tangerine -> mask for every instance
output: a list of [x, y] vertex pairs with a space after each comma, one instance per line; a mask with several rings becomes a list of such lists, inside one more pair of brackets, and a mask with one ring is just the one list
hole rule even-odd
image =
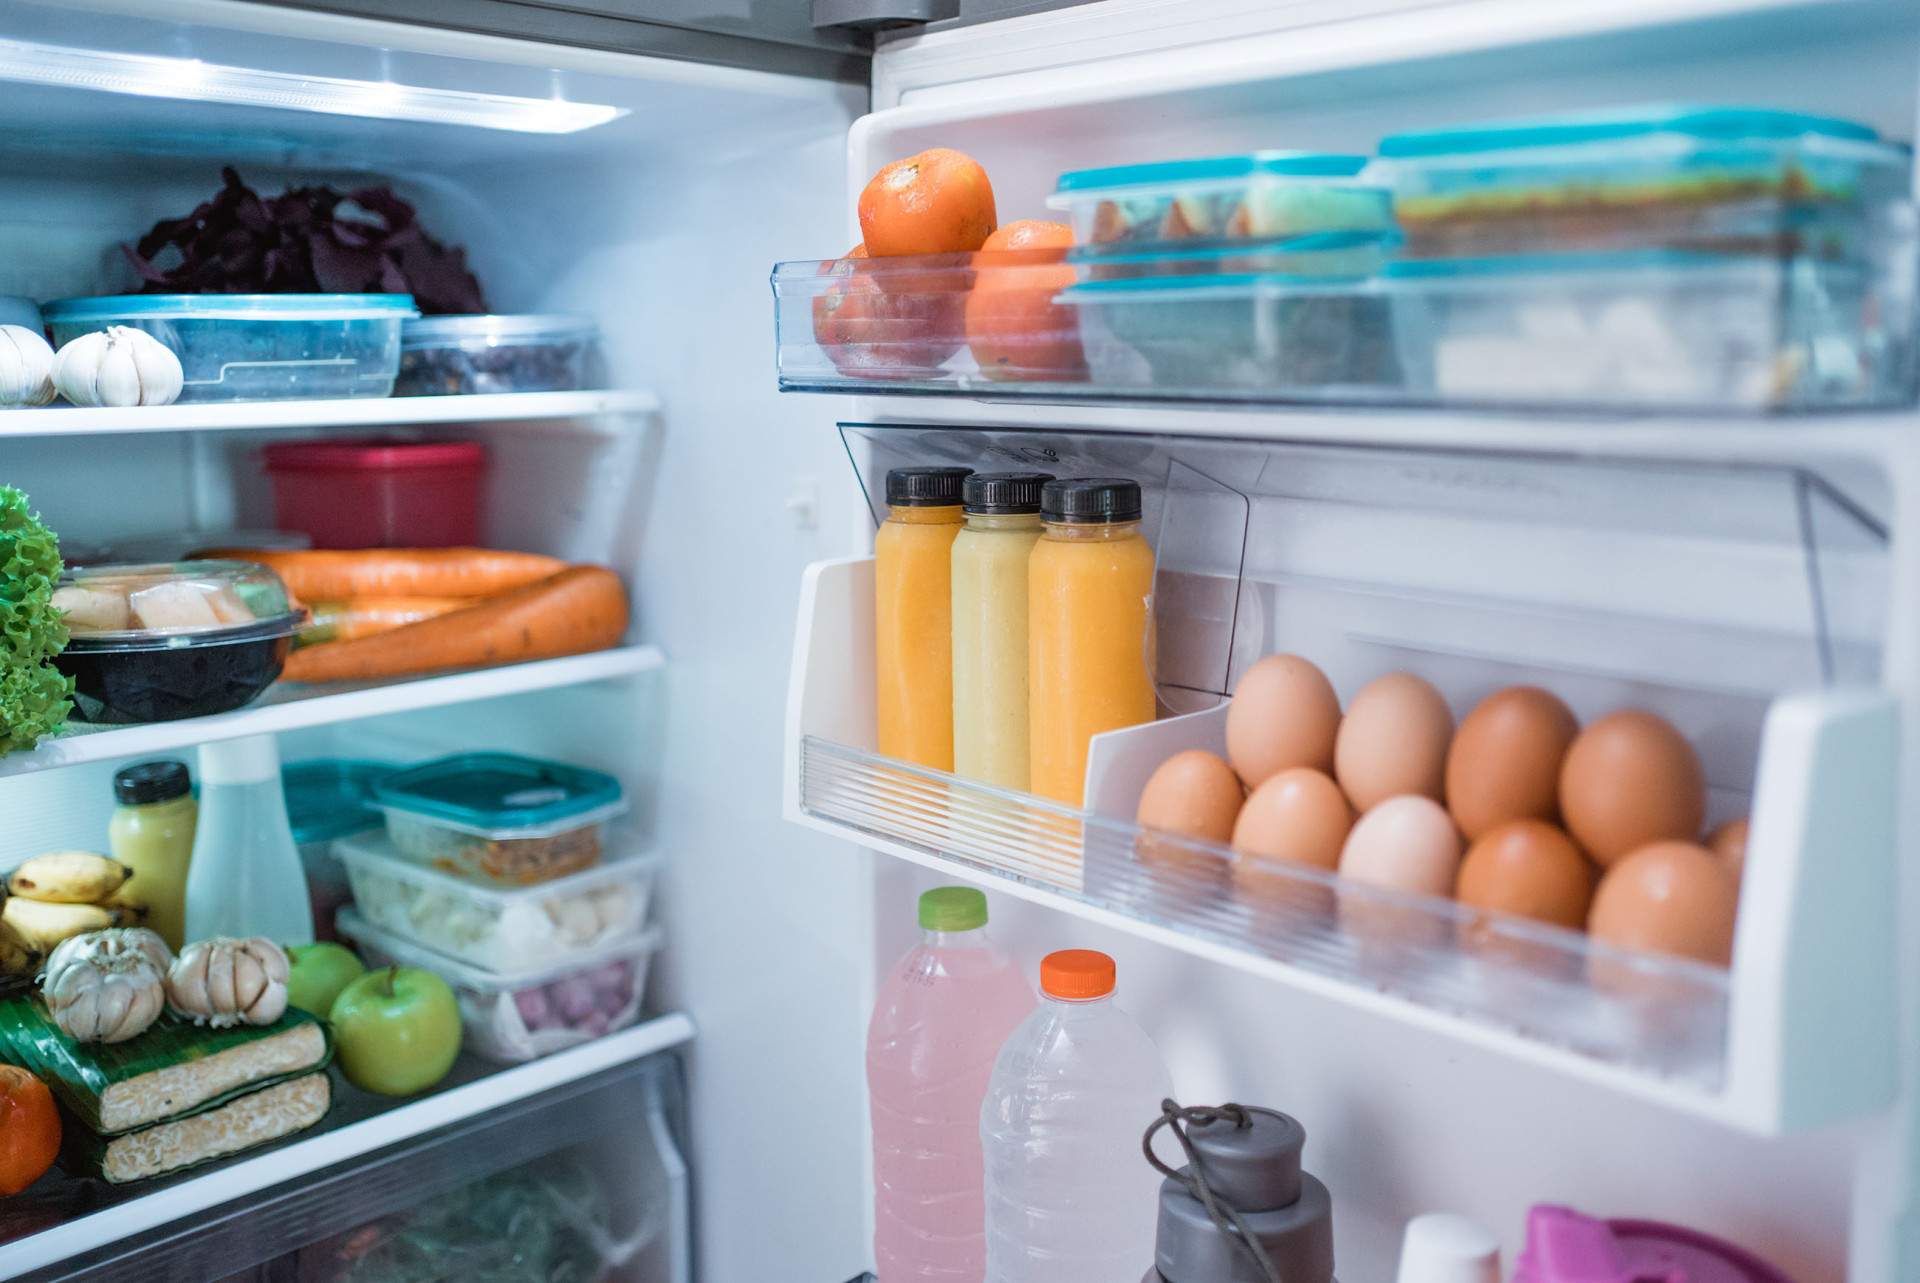
[[864, 243], [820, 270], [838, 278], [812, 301], [815, 339], [839, 372], [854, 377], [884, 379], [931, 376], [964, 342], [964, 304], [971, 273], [962, 256], [945, 256], [933, 270], [898, 270], [893, 263], [878, 263], [869, 258]]
[[61, 1121], [51, 1093], [44, 1082], [24, 1068], [0, 1064], [0, 1196], [11, 1196], [24, 1191], [52, 1166], [61, 1142]]
[[1024, 219], [996, 230], [984, 243], [976, 262], [976, 279], [964, 311], [967, 342], [983, 377], [1001, 380], [1068, 380], [1085, 378], [1085, 361], [1075, 308], [1053, 302], [1060, 291], [1075, 283], [1075, 270], [1063, 260], [1073, 241], [1071, 229], [1060, 223]]
[[865, 245], [873, 257], [971, 252], [980, 248], [998, 224], [992, 186], [983, 168], [969, 156], [950, 149], [936, 148], [883, 167], [868, 184], [858, 200], [858, 214]]

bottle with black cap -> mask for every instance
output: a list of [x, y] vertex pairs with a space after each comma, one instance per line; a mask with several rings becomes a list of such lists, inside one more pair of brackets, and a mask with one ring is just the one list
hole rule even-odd
[[888, 516], [875, 537], [875, 591], [878, 748], [882, 754], [944, 771], [953, 770], [951, 548], [962, 525], [962, 482], [972, 471], [963, 467], [914, 467], [889, 470], [885, 479]]
[[192, 795], [189, 771], [182, 762], [161, 759], [129, 766], [116, 771], [112, 783], [116, 804], [109, 822], [109, 848], [115, 860], [135, 870], [125, 892], [148, 909], [142, 924], [155, 931], [176, 951], [184, 946], [186, 886], [197, 821], [197, 803]]
[[1023, 792], [1029, 785], [1028, 568], [1032, 550], [1041, 533], [1040, 494], [1050, 475], [1043, 473], [976, 473], [963, 479], [964, 526], [952, 546], [954, 772]]
[[[1300, 1166], [1306, 1131], [1294, 1118], [1268, 1108], [1237, 1106], [1182, 1108], [1169, 1099], [1145, 1137], [1147, 1160], [1168, 1178], [1161, 1184], [1154, 1267], [1141, 1283], [1335, 1283], [1331, 1199], [1325, 1186]], [[1152, 1149], [1154, 1133], [1167, 1125], [1187, 1155], [1188, 1163], [1176, 1170], [1161, 1162]]]
[[1082, 805], [1089, 741], [1093, 735], [1154, 720], [1156, 701], [1148, 654], [1155, 556], [1141, 534], [1142, 500], [1139, 484], [1123, 477], [1048, 481], [1041, 494], [1043, 530], [1030, 561], [1029, 580], [1031, 792], [1072, 806]]

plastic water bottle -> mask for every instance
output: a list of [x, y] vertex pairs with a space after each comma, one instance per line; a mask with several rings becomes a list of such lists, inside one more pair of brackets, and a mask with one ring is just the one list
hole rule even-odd
[[1041, 965], [1042, 1002], [1000, 1050], [981, 1114], [981, 1135], [986, 1159], [987, 1283], [1124, 1283], [1153, 1266], [1160, 1176], [1142, 1157], [1141, 1136], [1173, 1092], [1169, 1074], [1151, 1038], [1114, 1003], [1115, 967], [1111, 958], [1094, 950], [1070, 950], [1050, 954]]
[[875, 1251], [881, 1283], [940, 1279], [980, 1283], [984, 1267], [980, 1110], [998, 1049], [1037, 1003], [1032, 989], [1015, 963], [986, 937], [987, 901], [977, 888], [945, 887], [923, 893], [918, 906], [924, 941], [896, 966], [883, 984], [869, 1030], [867, 1061], [874, 1149]]
[[204, 744], [199, 749], [200, 803], [185, 896], [186, 936], [189, 941], [216, 935], [264, 936], [282, 945], [312, 943], [313, 925], [305, 874], [293, 838], [286, 807], [276, 743], [272, 735], [258, 735]]

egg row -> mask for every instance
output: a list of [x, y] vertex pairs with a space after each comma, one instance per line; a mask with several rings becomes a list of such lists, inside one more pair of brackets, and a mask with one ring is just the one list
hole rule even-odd
[[[1661, 717], [1631, 708], [1604, 716], [1583, 730], [1563, 701], [1539, 687], [1510, 687], [1486, 698], [1456, 727], [1440, 692], [1411, 672], [1386, 673], [1359, 692], [1343, 714], [1331, 684], [1316, 666], [1299, 656], [1277, 655], [1261, 660], [1240, 680], [1226, 719], [1227, 760], [1195, 749], [1163, 762], [1142, 793], [1136, 819], [1143, 827], [1229, 845], [1246, 855], [1333, 870], [1360, 883], [1457, 899], [1472, 906], [1593, 932], [1598, 939], [1727, 965], [1730, 953], [1747, 821], [1731, 821], [1697, 846], [1706, 803], [1704, 775], [1690, 744]], [[1258, 863], [1242, 861], [1234, 867], [1236, 894], [1255, 895], [1262, 875]], [[1149, 861], [1183, 858], [1148, 842], [1139, 849]]]

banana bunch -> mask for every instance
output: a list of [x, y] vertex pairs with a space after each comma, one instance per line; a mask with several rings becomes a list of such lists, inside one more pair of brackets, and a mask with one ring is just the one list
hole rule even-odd
[[126, 888], [134, 870], [107, 857], [89, 852], [65, 851], [36, 856], [21, 865], [5, 878], [7, 896], [0, 908], [0, 974], [32, 974], [48, 952], [64, 939], [91, 931], [139, 925], [146, 915], [146, 906], [128, 895]]

